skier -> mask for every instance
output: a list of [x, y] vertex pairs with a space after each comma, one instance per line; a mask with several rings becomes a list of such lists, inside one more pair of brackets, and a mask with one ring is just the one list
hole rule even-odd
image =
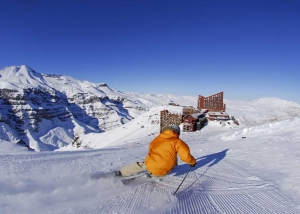
[[147, 170], [149, 172], [148, 176], [152, 177], [156, 177], [163, 176], [171, 172], [171, 171], [177, 164], [177, 153], [181, 160], [187, 163], [192, 167], [195, 167], [196, 161], [194, 157], [190, 154], [190, 150], [187, 144], [179, 138], [180, 132], [180, 128], [177, 124], [172, 124], [167, 127], [163, 129], [162, 133], [161, 133], [150, 143], [149, 148], [148, 154], [146, 157], [145, 162], [136, 162], [121, 168], [120, 171], [113, 172], [115, 176], [122, 176], [124, 177], [133, 175], [139, 172]]

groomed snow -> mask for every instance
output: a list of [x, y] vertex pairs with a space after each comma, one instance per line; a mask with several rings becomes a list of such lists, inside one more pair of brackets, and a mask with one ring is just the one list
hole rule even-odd
[[[82, 146], [78, 149], [67, 146], [55, 152], [32, 152], [11, 142], [1, 141], [0, 160], [0, 182], [1, 186], [0, 197], [0, 213], [7, 213], [300, 213], [300, 173], [299, 169], [300, 141], [300, 116], [287, 116], [286, 112], [282, 110], [278, 111], [280, 104], [275, 108], [256, 101], [254, 103], [237, 101], [228, 106], [229, 115], [248, 121], [250, 125], [243, 124], [236, 126], [231, 123], [209, 122], [207, 126], [200, 131], [189, 133], [182, 133], [180, 137], [189, 145], [193, 156], [197, 159], [197, 164], [188, 175], [182, 186], [176, 195], [172, 195], [188, 170], [189, 166], [180, 161], [178, 166], [160, 182], [146, 183], [134, 186], [123, 186], [118, 179], [91, 179], [90, 175], [116, 170], [125, 165], [134, 162], [143, 160], [146, 156], [149, 143], [159, 132], [159, 117], [158, 112], [163, 109], [180, 112], [180, 107], [166, 106], [154, 107], [144, 114], [118, 128], [104, 133], [81, 135]], [[297, 106], [294, 102], [284, 106], [293, 112]], [[268, 113], [269, 117], [264, 117], [262, 111]]]

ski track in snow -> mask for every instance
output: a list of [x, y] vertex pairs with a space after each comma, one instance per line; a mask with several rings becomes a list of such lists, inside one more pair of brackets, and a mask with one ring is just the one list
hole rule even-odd
[[[271, 182], [263, 180], [231, 160], [227, 157], [217, 162], [212, 162], [209, 156], [200, 157], [197, 161], [197, 166], [191, 171], [175, 196], [171, 195], [182, 181], [189, 166], [181, 162], [179, 166], [173, 170], [171, 174], [165, 177], [163, 181], [154, 181], [131, 187], [122, 186], [120, 181], [116, 179], [103, 179], [93, 180], [88, 176], [102, 167], [101, 173], [107, 171], [109, 165], [116, 169], [129, 162], [144, 158], [147, 153], [145, 144], [134, 147], [127, 147], [85, 151], [81, 152], [37, 153], [16, 156], [8, 155], [2, 156], [0, 169], [2, 173], [6, 173], [9, 180], [0, 181], [7, 184], [12, 183], [1, 190], [10, 192], [9, 200], [2, 199], [0, 203], [1, 213], [20, 213], [21, 209], [25, 213], [37, 213], [41, 210], [40, 206], [36, 208], [30, 206], [36, 199], [42, 207], [45, 213], [167, 213], [300, 213], [299, 207], [277, 189]], [[53, 183], [49, 183], [49, 177], [59, 175], [58, 171], [62, 177], [53, 177]], [[22, 200], [27, 201], [28, 206], [23, 205]], [[72, 201], [68, 202], [68, 196], [72, 196]], [[74, 206], [74, 199], [79, 202]], [[117, 163], [111, 166], [110, 161]], [[145, 146], [144, 150], [139, 147]], [[55, 167], [51, 164], [55, 162]], [[48, 179], [43, 179], [44, 175]], [[14, 204], [9, 204], [14, 200]], [[38, 194], [39, 198], [34, 197]]]

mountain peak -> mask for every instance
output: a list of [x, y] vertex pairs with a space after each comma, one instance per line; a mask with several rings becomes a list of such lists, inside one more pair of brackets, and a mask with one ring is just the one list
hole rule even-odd
[[30, 67], [26, 65], [22, 65], [18, 66], [8, 66], [3, 69], [0, 70], [0, 80], [11, 84], [12, 85], [22, 88], [37, 86], [41, 84], [44, 84], [43, 76], [39, 73], [35, 71]]
[[17, 66], [7, 66], [0, 70], [8, 71], [17, 72], [23, 71], [32, 72], [36, 73], [36, 71], [35, 71], [30, 67], [26, 65], [21, 65]]

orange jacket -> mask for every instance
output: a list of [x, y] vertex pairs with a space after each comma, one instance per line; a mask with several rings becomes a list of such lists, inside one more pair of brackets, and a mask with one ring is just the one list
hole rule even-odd
[[170, 130], [166, 130], [160, 134], [150, 143], [149, 150], [148, 154], [145, 161], [146, 169], [153, 174], [159, 176], [165, 175], [169, 173], [176, 165], [177, 161], [177, 152], [181, 160], [189, 164], [195, 164], [196, 162], [195, 158], [190, 154], [190, 150], [187, 144], [179, 138], [178, 134], [175, 133]]

